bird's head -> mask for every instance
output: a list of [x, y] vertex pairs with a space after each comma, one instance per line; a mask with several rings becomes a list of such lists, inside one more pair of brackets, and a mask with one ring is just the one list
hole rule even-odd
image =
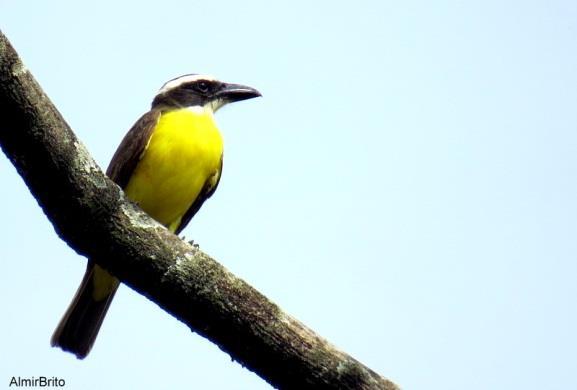
[[256, 89], [242, 85], [222, 82], [211, 76], [196, 74], [187, 74], [168, 81], [164, 84], [155, 97], [152, 103], [152, 108], [161, 109], [161, 110], [178, 108], [197, 108], [208, 109], [214, 112], [226, 104], [261, 96], [261, 95]]

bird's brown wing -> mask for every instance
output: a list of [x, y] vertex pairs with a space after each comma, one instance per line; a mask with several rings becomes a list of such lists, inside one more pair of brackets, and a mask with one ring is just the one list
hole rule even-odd
[[160, 117], [161, 111], [153, 109], [142, 116], [132, 127], [125, 136], [114, 154], [106, 172], [110, 179], [112, 180], [123, 189], [127, 186], [131, 176], [147, 146], [152, 133]]

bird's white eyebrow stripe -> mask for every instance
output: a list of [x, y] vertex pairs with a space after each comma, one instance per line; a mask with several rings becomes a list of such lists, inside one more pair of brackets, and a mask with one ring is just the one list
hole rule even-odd
[[183, 84], [193, 82], [199, 80], [205, 80], [212, 81], [217, 80], [213, 76], [201, 74], [187, 74], [189, 75], [184, 75], [169, 81], [164, 84], [159, 91], [158, 94], [162, 94]]

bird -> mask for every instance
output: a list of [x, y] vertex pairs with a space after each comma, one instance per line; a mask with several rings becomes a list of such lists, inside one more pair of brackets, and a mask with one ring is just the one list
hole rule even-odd
[[[222, 82], [212, 76], [200, 74], [187, 74], [168, 81], [162, 86], [152, 101], [150, 110], [140, 117], [124, 137], [113, 156], [106, 172], [109, 178], [124, 190], [127, 197], [153, 218], [175, 234], [180, 234], [208, 198], [213, 195], [220, 181], [223, 165], [223, 139], [214, 119], [214, 113], [226, 104], [262, 96], [258, 90], [244, 85]], [[84, 276], [73, 299], [54, 332], [50, 344], [75, 355], [79, 359], [84, 359], [90, 352], [106, 314], [120, 283], [117, 279], [93, 260], [89, 258]]]

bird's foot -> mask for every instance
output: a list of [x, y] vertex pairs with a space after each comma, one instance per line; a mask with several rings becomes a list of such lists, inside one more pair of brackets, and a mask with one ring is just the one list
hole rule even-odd
[[190, 245], [194, 247], [195, 249], [199, 249], [199, 245], [198, 244], [193, 241], [195, 240], [186, 240], [186, 237], [183, 235], [181, 238], [181, 240], [185, 241]]

